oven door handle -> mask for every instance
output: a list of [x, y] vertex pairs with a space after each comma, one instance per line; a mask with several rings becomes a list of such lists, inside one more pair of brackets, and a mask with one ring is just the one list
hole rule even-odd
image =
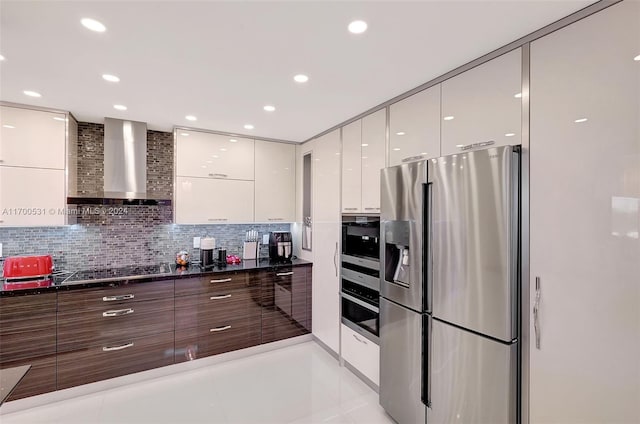
[[342, 296], [343, 298], [367, 309], [376, 313], [379, 313], [379, 308], [366, 302], [356, 298], [346, 293], [342, 292]]

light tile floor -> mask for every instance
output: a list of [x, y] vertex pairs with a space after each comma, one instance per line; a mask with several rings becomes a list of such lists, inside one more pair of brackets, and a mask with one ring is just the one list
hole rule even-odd
[[0, 424], [37, 423], [94, 424], [175, 423], [252, 423], [258, 424], [279, 423], [332, 423], [367, 424], [394, 423], [378, 404], [378, 395], [369, 387], [347, 369], [339, 366], [338, 362], [313, 341], [296, 345], [186, 372], [104, 391], [39, 407], [0, 416]]

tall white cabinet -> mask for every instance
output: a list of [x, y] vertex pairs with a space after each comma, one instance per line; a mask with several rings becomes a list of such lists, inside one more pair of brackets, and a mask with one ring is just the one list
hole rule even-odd
[[51, 226], [64, 225], [66, 221], [64, 210], [66, 206], [65, 179], [66, 136], [67, 114], [18, 107], [2, 106], [0, 110], [0, 226]]
[[530, 383], [530, 423], [640, 423], [640, 58], [633, 60], [640, 55], [640, 2], [624, 1], [533, 42], [531, 46], [531, 88], [530, 101], [531, 131], [530, 168], [531, 300], [536, 299], [535, 280], [540, 278], [539, 330], [540, 346], [536, 349], [534, 319], [531, 314]]
[[340, 254], [339, 249], [341, 221], [340, 206], [340, 130], [336, 130], [314, 140], [312, 155], [313, 165], [313, 237], [312, 250], [313, 254], [312, 327], [313, 334], [321, 341], [335, 352], [339, 352], [339, 328], [340, 324], [339, 301], [339, 269]]
[[255, 140], [255, 222], [295, 222], [295, 200], [296, 152], [295, 145], [275, 142]]

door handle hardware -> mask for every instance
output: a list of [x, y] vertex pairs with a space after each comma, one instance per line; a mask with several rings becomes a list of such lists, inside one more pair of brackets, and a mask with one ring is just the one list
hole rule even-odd
[[104, 301], [111, 301], [128, 300], [132, 299], [135, 297], [134, 294], [128, 294], [124, 295], [110, 296], [105, 296], [101, 299]]
[[109, 347], [103, 347], [102, 350], [106, 352], [107, 351], [116, 351], [135, 346], [134, 345], [133, 341], [122, 345]]
[[367, 342], [366, 341], [359, 338], [356, 334], [352, 334], [352, 335], [357, 341], [366, 345], [367, 345]]
[[210, 332], [218, 332], [227, 330], [231, 328], [231, 326], [230, 325], [226, 325], [224, 326], [218, 327], [210, 329]]
[[541, 350], [540, 344], [541, 334], [539, 319], [540, 310], [539, 312], [540, 305], [541, 295], [541, 278], [536, 276], [535, 283], [535, 299], [533, 309], [534, 321], [534, 325], [535, 339], [536, 349]]
[[218, 279], [210, 280], [210, 283], [223, 283], [232, 281], [232, 279], [230, 278], [227, 278], [223, 279]]
[[212, 296], [211, 295], [210, 300], [217, 300], [226, 299], [232, 297], [232, 295], [230, 294], [225, 294], [227, 295]]
[[460, 147], [460, 150], [464, 151], [476, 148], [490, 146], [496, 143], [493, 139], [488, 141], [474, 143], [466, 145]]
[[294, 272], [292, 271], [289, 272], [277, 273], [276, 272], [276, 276], [289, 276], [294, 274]]
[[103, 312], [103, 317], [110, 317], [126, 315], [134, 313], [134, 309], [130, 308], [126, 308], [128, 309], [112, 310]]

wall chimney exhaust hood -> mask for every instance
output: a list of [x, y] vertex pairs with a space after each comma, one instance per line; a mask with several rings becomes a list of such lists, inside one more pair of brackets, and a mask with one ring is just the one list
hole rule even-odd
[[103, 191], [97, 195], [84, 196], [80, 195], [67, 198], [67, 204], [116, 204], [139, 205], [170, 205], [172, 200], [151, 198], [147, 193], [147, 125], [143, 122], [106, 118], [104, 118], [104, 184]]

